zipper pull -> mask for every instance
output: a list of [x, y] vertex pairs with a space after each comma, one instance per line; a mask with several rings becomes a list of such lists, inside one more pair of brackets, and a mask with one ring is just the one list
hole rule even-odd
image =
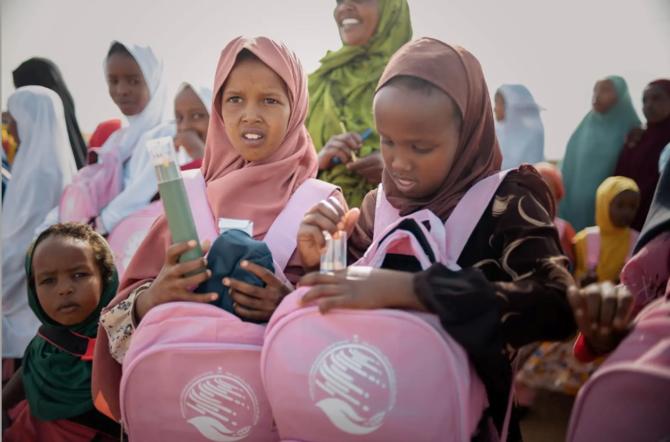
[[272, 416], [271, 430], [272, 432], [276, 432], [277, 430], [276, 422], [274, 416]]
[[123, 420], [121, 420], [119, 421], [120, 427], [120, 442], [124, 442], [124, 424]]

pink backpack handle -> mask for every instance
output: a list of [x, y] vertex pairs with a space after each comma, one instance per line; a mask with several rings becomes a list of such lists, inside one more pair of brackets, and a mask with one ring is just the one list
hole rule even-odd
[[596, 272], [597, 267], [600, 260], [601, 244], [600, 229], [597, 227], [590, 227], [586, 229], [586, 235], [585, 239], [586, 243], [586, 258], [587, 268], [589, 272]]
[[388, 226], [398, 221], [401, 217], [398, 209], [394, 208], [388, 201], [385, 196], [383, 188], [383, 184], [379, 184], [377, 191], [377, 195], [375, 209], [375, 213], [373, 237], [373, 242], [377, 242], [377, 241], [387, 229]]
[[339, 187], [316, 179], [307, 179], [294, 193], [285, 207], [276, 219], [268, 231], [264, 239], [272, 253], [273, 258], [279, 269], [285, 269], [296, 248], [298, 231], [304, 215], [306, 213], [321, 201], [328, 198]]
[[207, 198], [205, 179], [200, 169], [192, 169], [194, 170], [183, 171], [182, 176], [190, 207], [193, 217], [200, 242], [208, 240], [213, 243], [218, 236], [219, 232], [218, 226]]
[[446, 238], [446, 255], [449, 260], [456, 263], [478, 223], [494, 196], [500, 185], [509, 172], [516, 169], [502, 171], [483, 180], [477, 183], [465, 194], [456, 207], [445, 224]]

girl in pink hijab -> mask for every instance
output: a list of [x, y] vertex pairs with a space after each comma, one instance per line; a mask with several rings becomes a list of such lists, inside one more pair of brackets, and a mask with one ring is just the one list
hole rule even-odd
[[[223, 50], [216, 72], [213, 101], [202, 170], [207, 186], [207, 196], [215, 219], [230, 218], [253, 221], [255, 239], [262, 240], [295, 191], [307, 180], [316, 177], [318, 165], [315, 149], [304, 125], [308, 107], [307, 78], [295, 54], [281, 44], [264, 37], [251, 39], [236, 38]], [[179, 255], [195, 247], [195, 242], [173, 245], [165, 217], [161, 216], [153, 226], [125, 273], [117, 296], [103, 313], [96, 346], [92, 388], [96, 407], [116, 420], [120, 420], [119, 391], [122, 362], [137, 324], [151, 308], [168, 302], [185, 301], [206, 303], [216, 299], [217, 294], [195, 294], [187, 289], [205, 281], [212, 275], [209, 271], [190, 277], [181, 276], [206, 265], [205, 259], [178, 264]], [[228, 278], [224, 280], [234, 301], [236, 314], [242, 317], [267, 320], [291, 288], [266, 269], [249, 262], [242, 267], [265, 281], [266, 287], [249, 290], [249, 285]], [[295, 250], [284, 272], [293, 284], [302, 276], [303, 270]], [[345, 204], [338, 190], [331, 197]], [[205, 254], [211, 245], [206, 241], [202, 246]], [[252, 306], [254, 310], [247, 310], [243, 305]]]

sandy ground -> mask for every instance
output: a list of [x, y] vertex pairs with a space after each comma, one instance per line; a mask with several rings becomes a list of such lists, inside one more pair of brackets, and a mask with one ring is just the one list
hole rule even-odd
[[524, 442], [563, 442], [565, 441], [570, 414], [574, 400], [574, 396], [568, 396], [561, 394], [544, 391], [540, 391], [537, 396], [534, 408], [525, 416], [521, 423], [521, 428]]

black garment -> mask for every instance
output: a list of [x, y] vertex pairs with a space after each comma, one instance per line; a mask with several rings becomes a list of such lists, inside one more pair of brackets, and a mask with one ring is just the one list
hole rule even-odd
[[634, 253], [636, 253], [645, 245], [662, 232], [670, 230], [670, 166], [666, 165], [658, 183], [654, 197], [645, 223], [635, 248]]
[[16, 88], [27, 86], [41, 86], [52, 90], [58, 94], [63, 104], [69, 139], [77, 167], [79, 169], [86, 165], [87, 151], [87, 146], [83, 138], [77, 122], [74, 103], [60, 71], [56, 65], [50, 60], [39, 58], [32, 58], [22, 63], [13, 73], [14, 84]]
[[[575, 333], [576, 326], [566, 295], [568, 286], [573, 281], [568, 269], [568, 259], [563, 255], [559, 238], [551, 217], [530, 189], [519, 183], [504, 181], [467, 243], [457, 263], [463, 270], [455, 272], [438, 263], [415, 277], [415, 290], [424, 305], [439, 316], [444, 329], [466, 349], [479, 375], [486, 386], [492, 415], [497, 428], [501, 429], [505, 414], [512, 375], [510, 360], [515, 350], [533, 342], [565, 340]], [[508, 442], [517, 442], [521, 440], [518, 415], [513, 408]]]

